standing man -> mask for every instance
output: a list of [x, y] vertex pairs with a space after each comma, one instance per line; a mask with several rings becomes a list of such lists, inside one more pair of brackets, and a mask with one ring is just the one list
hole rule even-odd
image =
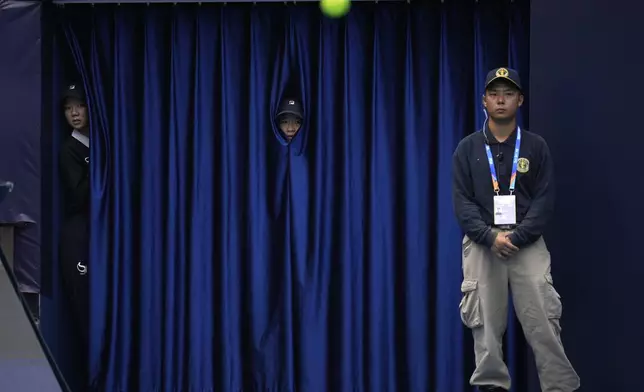
[[511, 292], [514, 306], [526, 338], [534, 353], [542, 391], [547, 392], [566, 392], [578, 389], [580, 384], [579, 378], [565, 354], [560, 337], [561, 329], [562, 303], [552, 281], [550, 254], [541, 235], [553, 212], [554, 200], [553, 164], [548, 147], [544, 139], [517, 126], [516, 114], [524, 99], [518, 72], [507, 68], [498, 68], [489, 72], [486, 78], [483, 104], [489, 116], [489, 120], [482, 130], [466, 137], [459, 144], [453, 156], [453, 202], [458, 221], [465, 234], [462, 245], [463, 280], [461, 288], [463, 295], [459, 306], [462, 322], [473, 332], [476, 367], [469, 384], [478, 386], [480, 391], [509, 391], [511, 383], [509, 372], [503, 359], [502, 342], [507, 323], [508, 287]]
[[63, 93], [61, 100], [67, 122], [72, 131], [62, 145], [59, 157], [59, 168], [63, 191], [63, 197], [65, 208], [62, 228], [60, 248], [60, 265], [67, 302], [74, 313], [75, 323], [78, 327], [78, 335], [81, 340], [82, 358], [86, 363], [89, 335], [89, 290], [88, 275], [90, 203], [89, 172], [89, 121], [85, 93], [80, 84], [67, 86]]

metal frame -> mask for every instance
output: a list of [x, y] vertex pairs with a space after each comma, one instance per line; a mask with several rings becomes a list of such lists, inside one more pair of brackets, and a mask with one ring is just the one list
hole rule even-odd
[[[290, 4], [319, 2], [319, 0], [293, 0], [289, 1], [271, 0], [51, 0], [52, 3], [57, 4], [90, 4], [94, 5], [103, 4], [166, 4], [205, 4], [209, 3], [214, 4], [243, 3], [251, 3], [255, 4], [260, 3], [279, 3]], [[377, 3], [381, 2], [390, 3], [410, 3], [412, 0], [352, 0], [352, 2], [360, 2]]]

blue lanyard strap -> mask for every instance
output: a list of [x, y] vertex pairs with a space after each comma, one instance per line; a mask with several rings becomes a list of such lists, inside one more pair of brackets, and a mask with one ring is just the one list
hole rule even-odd
[[[517, 127], [517, 134], [515, 147], [514, 152], [512, 170], [511, 179], [510, 184], [509, 191], [512, 196], [515, 188], [517, 169], [521, 140], [521, 132], [520, 127]], [[499, 195], [500, 191], [498, 179], [496, 172], [493, 157], [489, 146], [486, 142], [485, 146], [492, 179], [493, 188], [495, 193]]]

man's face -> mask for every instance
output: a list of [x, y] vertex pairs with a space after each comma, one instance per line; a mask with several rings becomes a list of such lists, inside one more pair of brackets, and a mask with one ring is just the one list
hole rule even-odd
[[75, 99], [68, 99], [65, 103], [64, 110], [66, 119], [69, 124], [73, 129], [78, 130], [82, 130], [88, 127], [88, 123], [87, 108], [85, 103], [79, 100]]
[[483, 103], [490, 117], [495, 120], [512, 120], [516, 115], [518, 108], [522, 105], [524, 97], [520, 93], [518, 89], [510, 82], [501, 80], [493, 82], [487, 89], [483, 98]]
[[302, 123], [302, 119], [292, 114], [285, 114], [279, 117], [279, 127], [281, 131], [289, 141], [295, 136], [300, 129]]

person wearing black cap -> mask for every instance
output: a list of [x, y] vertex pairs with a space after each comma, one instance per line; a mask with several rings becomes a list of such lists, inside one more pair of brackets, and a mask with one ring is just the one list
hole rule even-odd
[[304, 115], [302, 105], [300, 101], [294, 98], [285, 98], [280, 103], [277, 115], [277, 124], [284, 138], [289, 142], [295, 137], [301, 128]]
[[62, 94], [61, 101], [64, 111], [65, 118], [72, 131], [62, 144], [59, 156], [59, 172], [62, 184], [65, 209], [61, 233], [60, 254], [60, 265], [64, 286], [64, 290], [69, 304], [74, 311], [75, 323], [78, 327], [83, 353], [88, 350], [87, 344], [89, 336], [89, 289], [88, 276], [90, 199], [89, 160], [89, 120], [84, 89], [78, 84], [73, 84], [66, 87]]
[[509, 373], [503, 358], [502, 341], [507, 325], [508, 295], [510, 289], [514, 306], [526, 338], [534, 353], [542, 391], [574, 391], [580, 387], [579, 378], [566, 356], [560, 337], [561, 329], [562, 303], [552, 281], [550, 254], [541, 235], [553, 212], [554, 200], [553, 164], [548, 146], [543, 138], [518, 126], [516, 115], [524, 100], [519, 74], [511, 68], [497, 68], [487, 73], [483, 103], [488, 119], [481, 130], [464, 138], [454, 152], [452, 192], [456, 217], [465, 234], [462, 244], [463, 281], [461, 286], [462, 298], [459, 307], [462, 321], [473, 333], [476, 364], [470, 383], [483, 391], [509, 391], [511, 382]]

